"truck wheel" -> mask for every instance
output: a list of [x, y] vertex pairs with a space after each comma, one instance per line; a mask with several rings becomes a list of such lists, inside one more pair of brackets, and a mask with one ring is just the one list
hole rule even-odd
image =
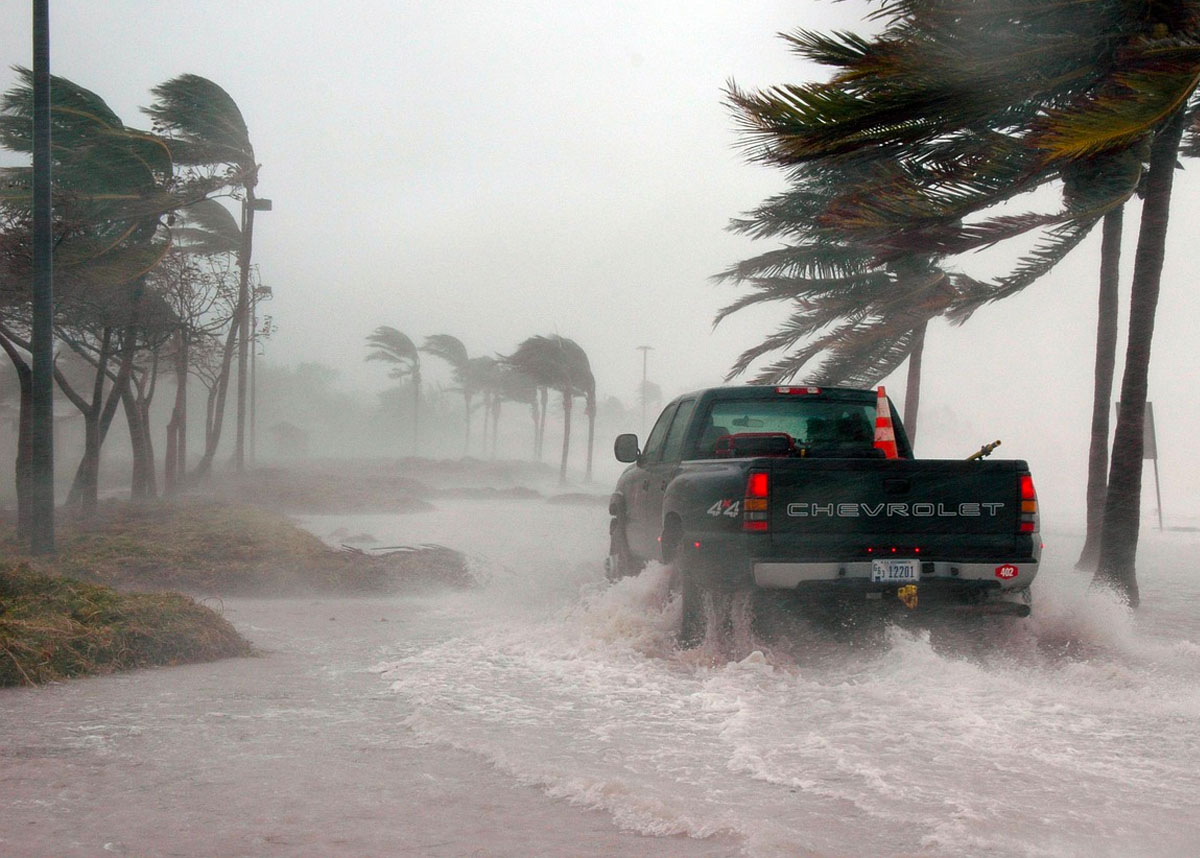
[[610, 581], [616, 581], [622, 578], [635, 576], [641, 572], [645, 564], [629, 550], [623, 520], [614, 517], [610, 523], [610, 546], [609, 553], [605, 560], [605, 570], [606, 578]]
[[679, 645], [686, 649], [694, 648], [705, 641], [707, 620], [705, 609], [703, 591], [692, 575], [688, 574], [686, 570], [677, 568], [677, 573], [681, 579], [682, 618], [679, 636]]

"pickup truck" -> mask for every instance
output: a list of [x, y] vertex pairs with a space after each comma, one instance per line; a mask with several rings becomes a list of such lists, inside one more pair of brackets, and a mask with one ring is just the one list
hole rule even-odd
[[1023, 460], [985, 460], [981, 454], [962, 460], [916, 460], [898, 415], [884, 391], [802, 386], [746, 386], [713, 388], [686, 394], [666, 405], [641, 449], [636, 434], [619, 435], [613, 447], [618, 460], [629, 464], [610, 499], [610, 551], [605, 566], [610, 580], [637, 573], [651, 560], [673, 565], [683, 594], [683, 642], [694, 643], [703, 633], [713, 594], [770, 590], [790, 592], [805, 606], [843, 609], [861, 602], [902, 613], [948, 610], [1027, 616], [1030, 610], [1029, 586], [1037, 573], [1041, 547], [1037, 498], [1029, 468]]

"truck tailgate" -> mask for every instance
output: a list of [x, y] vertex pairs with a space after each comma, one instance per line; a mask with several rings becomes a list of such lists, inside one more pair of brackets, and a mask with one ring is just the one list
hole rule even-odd
[[774, 549], [816, 556], [834, 550], [844, 553], [849, 546], [865, 553], [897, 547], [906, 554], [919, 547], [925, 555], [955, 553], [980, 556], [1010, 553], [1023, 543], [1018, 539], [1020, 510], [1020, 473], [1028, 469], [1023, 461], [801, 459], [797, 460], [762, 459], [754, 467], [770, 471], [770, 540]]

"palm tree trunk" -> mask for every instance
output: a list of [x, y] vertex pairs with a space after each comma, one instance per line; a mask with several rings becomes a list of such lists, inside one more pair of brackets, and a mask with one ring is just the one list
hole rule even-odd
[[1088, 466], [1086, 538], [1075, 568], [1083, 570], [1095, 570], [1100, 551], [1100, 537], [1103, 521], [1108, 474], [1108, 447], [1112, 390], [1114, 378], [1119, 316], [1118, 304], [1119, 268], [1123, 227], [1123, 207], [1110, 211], [1104, 218], [1101, 254], [1093, 406]]
[[537, 461], [541, 462], [543, 457], [548, 398], [548, 387], [542, 387], [539, 392], [540, 400], [540, 413], [538, 419], [538, 428], [536, 442], [536, 455]]
[[503, 402], [503, 398], [496, 394], [493, 399], [492, 412], [491, 455], [491, 459], [496, 459], [498, 443], [498, 426]]
[[913, 332], [912, 348], [909, 357], [903, 423], [911, 445], [915, 448], [920, 395], [920, 387], [924, 347], [928, 323], [926, 319]]
[[563, 440], [559, 482], [561, 486], [567, 482], [566, 478], [570, 438], [572, 409], [573, 405], [571, 392], [568, 388], [562, 392], [563, 399], [564, 421]]
[[466, 430], [464, 444], [464, 456], [469, 455], [469, 448], [471, 433], [471, 396], [464, 392]]
[[531, 413], [533, 425], [533, 452], [535, 460], [540, 460], [538, 447], [539, 443], [539, 411], [536, 390], [531, 403]]
[[420, 426], [419, 417], [421, 394], [421, 379], [419, 371], [413, 373], [412, 377], [413, 389], [413, 456], [419, 456], [420, 452], [420, 441], [419, 430]]
[[586, 408], [586, 413], [588, 417], [588, 442], [585, 477], [585, 481], [591, 481], [593, 472], [594, 446], [596, 407], [595, 394], [592, 390], [588, 396]]
[[1112, 587], [1134, 608], [1140, 602], [1135, 566], [1140, 524], [1141, 485], [1144, 445], [1144, 416], [1148, 390], [1148, 373], [1155, 316], [1164, 259], [1171, 193], [1178, 150], [1184, 125], [1184, 114], [1180, 110], [1161, 130], [1152, 144], [1132, 283], [1128, 339], [1101, 538], [1100, 556], [1094, 579], [1100, 585]]

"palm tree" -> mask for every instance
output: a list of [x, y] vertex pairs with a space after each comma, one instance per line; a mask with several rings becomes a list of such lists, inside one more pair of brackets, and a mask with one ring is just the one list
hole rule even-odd
[[[878, 191], [858, 201], [859, 228], [891, 230], [906, 242], [950, 248], [979, 240], [978, 225], [952, 226], [967, 214], [1057, 177], [1065, 180], [1089, 162], [1120, 159], [1133, 168], [1134, 183], [1126, 170], [1090, 172], [1091, 218], [1074, 211], [1044, 248], [996, 289], [995, 298], [1010, 294], [1127, 198], [1142, 167], [1142, 158], [1123, 158], [1153, 140], [1132, 302], [1130, 344], [1106, 510], [1098, 580], [1116, 586], [1132, 604], [1138, 601], [1133, 562], [1137, 536], [1144, 376], [1161, 268], [1170, 180], [1161, 175], [1179, 147], [1172, 118], [1185, 110], [1200, 78], [1199, 4], [1086, 0], [1069, 8], [1012, 3], [928, 2], [898, 0], [887, 4], [879, 15], [891, 19], [882, 36], [872, 42], [849, 35], [826, 38], [802, 32], [792, 37], [793, 47], [812, 58], [843, 69], [828, 85], [779, 88], [760, 97], [730, 91], [753, 145], [762, 145], [762, 159], [787, 166], [817, 159], [911, 159], [936, 166], [923, 180]], [[987, 234], [1011, 233], [1018, 220], [993, 219]], [[956, 148], [971, 171], [945, 171], [954, 164], [943, 156]], [[994, 157], [980, 146], [1011, 150], [1004, 158]]]
[[418, 349], [409, 337], [393, 327], [387, 326], [379, 326], [366, 339], [370, 349], [365, 359], [369, 361], [382, 361], [392, 365], [388, 377], [399, 380], [409, 380], [413, 389], [413, 444], [414, 452], [419, 452], [419, 416], [421, 392], [421, 363]]
[[536, 455], [536, 446], [539, 424], [538, 390], [534, 381], [502, 360], [493, 360], [487, 383], [491, 394], [491, 419], [492, 457], [495, 458], [499, 419], [503, 403], [507, 401], [530, 405], [533, 422]]
[[595, 383], [586, 354], [574, 341], [557, 335], [530, 337], [522, 342], [513, 354], [503, 359], [509, 366], [531, 379], [539, 388], [556, 390], [561, 394], [564, 417], [564, 429], [559, 481], [565, 485], [568, 458], [574, 396], [581, 395], [586, 396], [585, 410], [589, 417], [589, 445], [586, 478], [591, 479], [592, 445], [594, 440], [595, 400]]
[[[797, 308], [776, 333], [741, 355], [726, 378], [741, 374], [766, 353], [786, 348], [792, 351], [758, 373], [754, 383], [776, 384], [791, 381], [811, 360], [824, 355], [822, 364], [806, 378], [824, 385], [873, 385], [908, 359], [910, 369], [905, 423], [911, 437], [915, 436], [921, 357], [927, 324], [933, 316], [954, 314], [984, 286], [971, 278], [942, 269], [939, 256], [924, 252], [908, 253], [881, 248], [833, 226], [818, 226], [849, 185], [878, 180], [880, 170], [845, 167], [840, 170], [794, 171], [792, 187], [785, 193], [769, 200], [745, 218], [733, 221], [731, 230], [759, 237], [784, 237], [796, 242], [741, 262], [716, 277], [751, 287], [751, 292], [717, 313], [716, 324], [732, 313], [758, 303], [778, 301], [791, 303]], [[955, 318], [960, 324], [970, 313], [969, 309]]]
[[464, 445], [464, 454], [468, 453], [470, 445], [472, 400], [479, 389], [478, 383], [482, 370], [478, 363], [472, 369], [472, 361], [463, 342], [452, 335], [438, 334], [426, 338], [421, 350], [445, 361], [452, 368], [453, 376], [464, 398], [466, 431]]
[[1110, 415], [1118, 332], [1118, 300], [1120, 245], [1123, 229], [1123, 208], [1117, 208], [1106, 215], [1103, 222], [1097, 318], [1097, 331], [1092, 416], [1090, 432], [1086, 497], [1086, 532], [1084, 545], [1076, 565], [1078, 569], [1094, 570], [1098, 562], [1107, 488]]
[[591, 481], [593, 468], [595, 425], [597, 407], [596, 386], [595, 381], [586, 352], [573, 340], [559, 337], [566, 359], [566, 364], [574, 391], [585, 398], [585, 414], [588, 419], [588, 442], [585, 472], [585, 481]]
[[1097, 583], [1114, 588], [1135, 608], [1140, 600], [1135, 568], [1140, 522], [1141, 486], [1144, 445], [1144, 416], [1146, 408], [1151, 344], [1163, 265], [1172, 186], [1185, 118], [1183, 110], [1179, 108], [1156, 137], [1152, 148], [1132, 281], [1127, 346], [1101, 535], [1100, 553], [1095, 576]]
[[234, 459], [237, 470], [241, 471], [244, 463], [246, 402], [249, 340], [249, 281], [252, 250], [254, 214], [259, 208], [255, 196], [259, 168], [242, 113], [228, 93], [210, 80], [194, 74], [183, 74], [151, 89], [157, 100], [143, 111], [152, 118], [154, 129], [169, 138], [170, 151], [176, 163], [187, 166], [226, 167], [218, 178], [210, 178], [209, 183], [239, 188], [242, 194], [242, 243], [239, 255], [240, 278], [235, 328], [238, 338], [237, 434]]

